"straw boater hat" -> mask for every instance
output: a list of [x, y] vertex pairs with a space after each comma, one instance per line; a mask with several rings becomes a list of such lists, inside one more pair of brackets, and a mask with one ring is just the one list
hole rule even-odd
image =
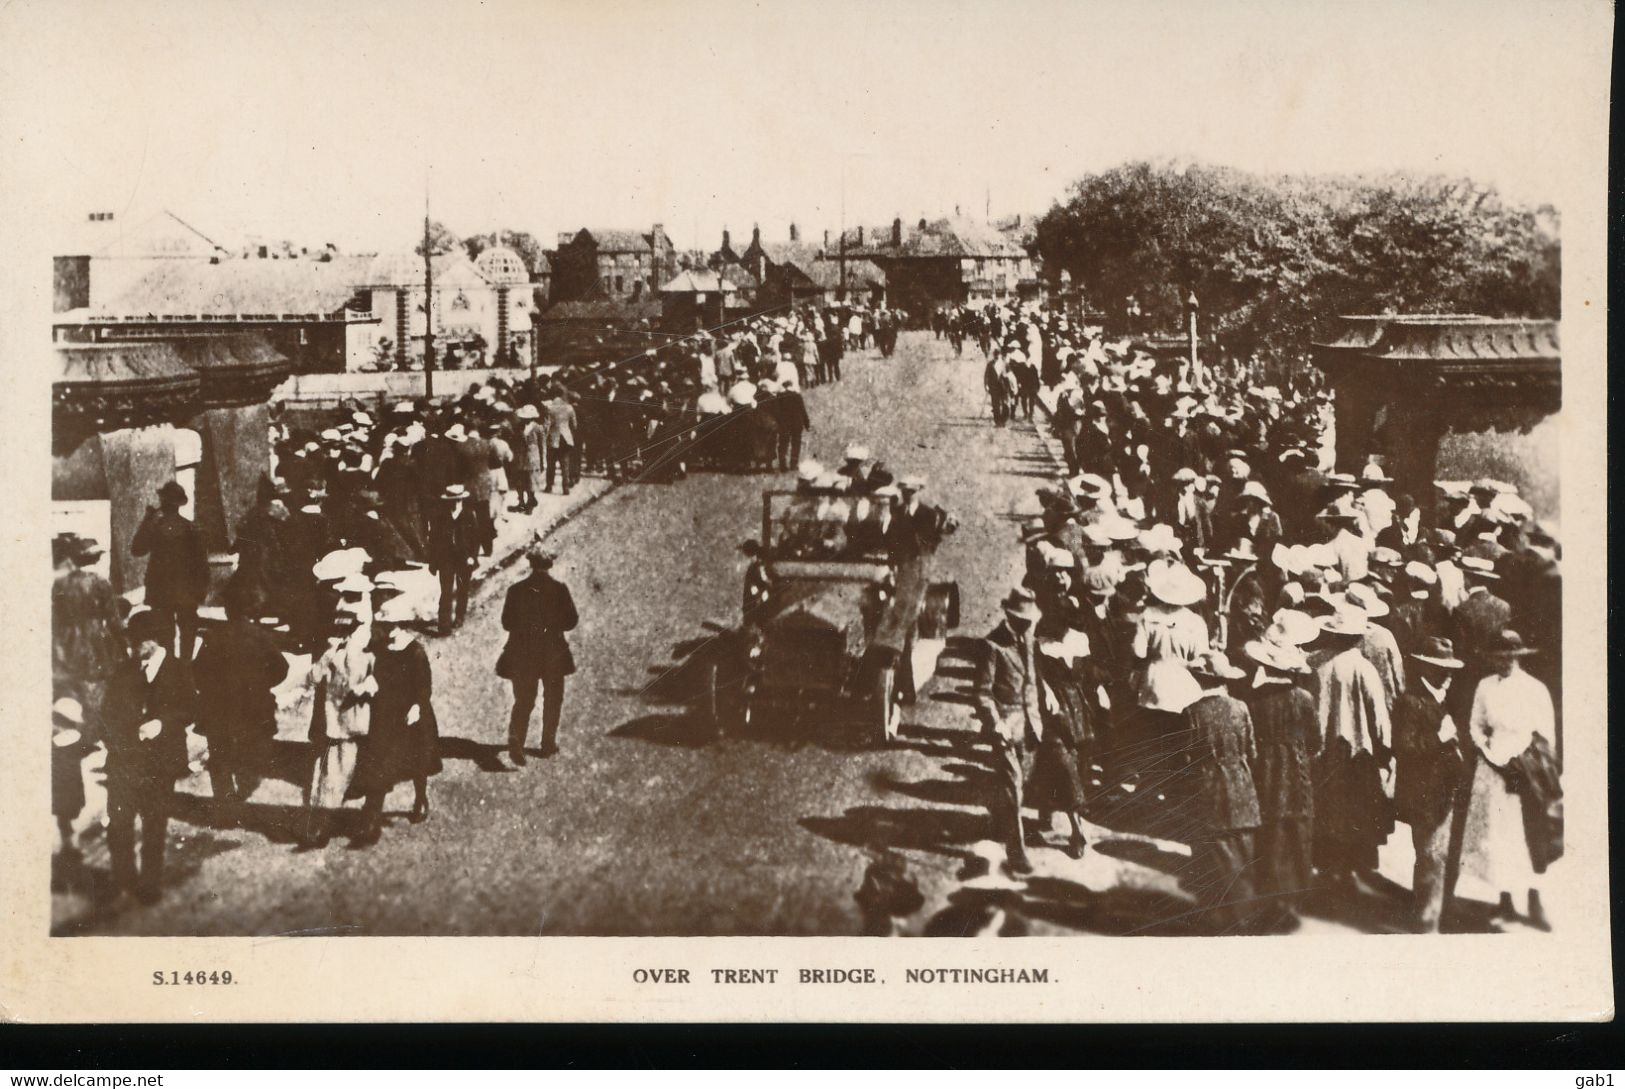
[[1423, 642], [1420, 652], [1410, 655], [1414, 659], [1443, 669], [1458, 670], [1464, 667], [1464, 662], [1455, 656], [1453, 646], [1449, 639], [1440, 637], [1430, 637]]
[[1269, 506], [1271, 501], [1267, 491], [1261, 482], [1249, 480], [1244, 486], [1238, 498], [1245, 500], [1254, 500]]
[[374, 610], [373, 621], [375, 625], [393, 625], [397, 626], [410, 624], [416, 620], [416, 613], [404, 598], [396, 597], [385, 602]]
[[1428, 597], [1430, 592], [1427, 588], [1437, 584], [1438, 578], [1433, 568], [1426, 564], [1418, 561], [1411, 561], [1405, 565], [1403, 572], [1411, 588], [1411, 597], [1424, 599]]
[[466, 430], [461, 422], [453, 424], [445, 430], [444, 437], [449, 440], [456, 442], [464, 441], [467, 437]]
[[872, 460], [872, 454], [869, 448], [861, 444], [854, 443], [847, 446], [844, 453], [844, 459], [849, 462], [864, 462]]
[[1031, 591], [1023, 587], [1015, 587], [1000, 604], [1006, 614], [1014, 618], [1032, 620], [1037, 620], [1039, 612], [1036, 598]]
[[1113, 541], [1106, 527], [1098, 524], [1090, 524], [1082, 527], [1082, 535], [1086, 544], [1097, 548], [1108, 548], [1112, 545]]
[[520, 406], [516, 413], [518, 418], [530, 420], [539, 418], [540, 415], [538, 407], [532, 404], [525, 404]]
[[1512, 658], [1519, 658], [1539, 653], [1537, 649], [1525, 644], [1520, 634], [1511, 628], [1503, 630], [1489, 642], [1484, 651], [1486, 656], [1493, 659]]
[[1159, 568], [1147, 574], [1147, 590], [1151, 596], [1166, 605], [1177, 607], [1186, 607], [1201, 601], [1206, 595], [1206, 585], [1199, 576], [1182, 566], [1168, 566]]
[[1484, 558], [1469, 556], [1464, 556], [1461, 561], [1464, 572], [1468, 577], [1483, 580], [1498, 580], [1500, 575], [1496, 572], [1494, 562]]
[[926, 486], [927, 481], [924, 476], [917, 474], [909, 474], [901, 477], [897, 482], [897, 486], [901, 491], [911, 493], [923, 490]]
[[1289, 646], [1302, 647], [1314, 641], [1320, 633], [1321, 624], [1307, 613], [1297, 609], [1283, 607], [1274, 614], [1271, 624], [1264, 637]]
[[1389, 614], [1390, 610], [1389, 605], [1381, 599], [1373, 588], [1362, 583], [1352, 583], [1346, 590], [1343, 595], [1346, 602], [1363, 610], [1369, 619], [1379, 619]]
[[1309, 669], [1306, 657], [1298, 647], [1271, 637], [1277, 629], [1272, 626], [1260, 639], [1249, 641], [1243, 646], [1243, 653], [1254, 662], [1282, 673], [1307, 673]]

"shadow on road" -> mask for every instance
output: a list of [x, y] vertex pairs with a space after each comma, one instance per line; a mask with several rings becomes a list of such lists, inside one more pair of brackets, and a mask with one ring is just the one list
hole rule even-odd
[[439, 752], [443, 759], [471, 761], [480, 771], [491, 773], [508, 773], [514, 771], [500, 759], [505, 746], [501, 744], [487, 744], [456, 736], [441, 735]]

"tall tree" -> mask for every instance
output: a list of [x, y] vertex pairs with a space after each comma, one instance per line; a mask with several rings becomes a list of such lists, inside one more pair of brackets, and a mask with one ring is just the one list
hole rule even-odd
[[[428, 241], [434, 255], [440, 255], [454, 251], [462, 245], [461, 240], [440, 221], [431, 220], [429, 226]], [[420, 237], [413, 251], [419, 256], [424, 256], [424, 239]]]
[[1193, 290], [1220, 336], [1242, 350], [1300, 351], [1323, 320], [1336, 313], [1457, 310], [1497, 316], [1557, 316], [1560, 254], [1557, 214], [1549, 207], [1531, 208], [1505, 203], [1493, 189], [1465, 179], [1399, 174], [1378, 177], [1320, 176], [1261, 176], [1227, 168], [1185, 164], [1136, 162], [1083, 178], [1037, 224], [1037, 245], [1052, 276], [1066, 269], [1094, 303], [1112, 311], [1133, 295], [1152, 327], [1178, 328], [1186, 296]]

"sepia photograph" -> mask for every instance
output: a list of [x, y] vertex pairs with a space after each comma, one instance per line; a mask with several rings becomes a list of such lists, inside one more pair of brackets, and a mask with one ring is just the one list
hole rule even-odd
[[[651, 984], [1039, 985], [1084, 975], [1065, 947], [996, 941], [1092, 937], [1090, 957], [1235, 955], [1261, 972], [1339, 938], [1401, 961], [1454, 935], [1552, 958], [1608, 926], [1603, 578], [1603, 201], [1611, 14], [1606, 5], [941, 3], [171, 3], [8, 7], [36, 83], [3, 116], [30, 153], [26, 281], [48, 310], [9, 324], [38, 441], [16, 478], [49, 499], [18, 523], [8, 592], [50, 602], [13, 651], [49, 703], [12, 708], [26, 789], [3, 800], [29, 941], [79, 958], [117, 938], [320, 940], [337, 955], [351, 938], [957, 938], [881, 976], [863, 956], [638, 961]], [[228, 958], [143, 960], [142, 985], [233, 987]]]

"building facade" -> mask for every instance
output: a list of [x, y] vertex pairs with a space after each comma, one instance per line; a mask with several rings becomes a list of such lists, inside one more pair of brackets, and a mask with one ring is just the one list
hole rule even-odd
[[552, 299], [561, 303], [594, 297], [635, 300], [656, 296], [659, 290], [679, 269], [677, 251], [660, 223], [655, 223], [648, 232], [621, 229], [583, 228], [577, 232], [560, 234], [558, 247], [551, 256], [553, 268]]

